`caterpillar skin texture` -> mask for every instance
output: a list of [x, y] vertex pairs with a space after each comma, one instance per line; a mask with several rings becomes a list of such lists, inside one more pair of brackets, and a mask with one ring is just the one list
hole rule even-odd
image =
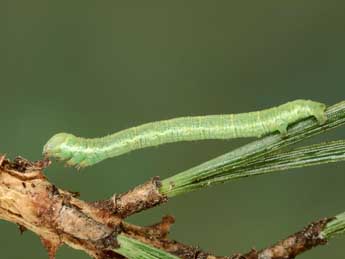
[[326, 120], [325, 111], [325, 104], [308, 100], [296, 100], [265, 110], [238, 114], [183, 117], [144, 124], [139, 126], [120, 131], [111, 135], [100, 138], [82, 138], [66, 133], [58, 133], [51, 138], [44, 147], [43, 151], [46, 157], [52, 157], [62, 160], [66, 160], [68, 165], [80, 168], [95, 164], [105, 159], [117, 156], [135, 150], [167, 143], [182, 141], [189, 141], [211, 139], [228, 139], [246, 137], [259, 137], [273, 132], [278, 131], [282, 134], [286, 134], [288, 125], [300, 120], [311, 116], [315, 117], [320, 124], [324, 124]]

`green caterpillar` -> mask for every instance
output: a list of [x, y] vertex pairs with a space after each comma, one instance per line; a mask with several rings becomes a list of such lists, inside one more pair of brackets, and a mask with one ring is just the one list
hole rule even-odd
[[265, 110], [238, 114], [183, 117], [144, 124], [139, 126], [127, 129], [101, 138], [82, 138], [66, 133], [59, 133], [53, 136], [46, 144], [43, 151], [46, 157], [54, 157], [60, 160], [66, 160], [68, 165], [80, 168], [95, 164], [105, 159], [120, 155], [135, 150], [167, 143], [182, 141], [187, 141], [211, 139], [226, 139], [246, 137], [259, 137], [277, 131], [284, 135], [287, 131], [287, 127], [292, 123], [311, 116], [315, 117], [318, 123], [322, 124], [326, 122], [325, 109], [325, 104], [308, 100], [296, 100]]

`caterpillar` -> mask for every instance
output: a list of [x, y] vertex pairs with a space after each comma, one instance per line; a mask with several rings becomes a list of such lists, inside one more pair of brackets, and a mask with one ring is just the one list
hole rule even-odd
[[287, 132], [287, 127], [292, 123], [311, 116], [315, 117], [319, 124], [326, 123], [325, 104], [308, 100], [296, 100], [276, 107], [254, 112], [236, 114], [183, 117], [149, 123], [134, 127], [100, 138], [82, 138], [66, 133], [59, 133], [53, 136], [45, 145], [43, 149], [44, 155], [48, 158], [52, 157], [66, 161], [67, 165], [74, 166], [80, 168], [93, 165], [105, 159], [117, 156], [135, 150], [167, 143], [182, 141], [204, 140], [209, 139], [228, 139], [246, 137], [259, 137], [273, 132], [278, 131], [284, 136]]

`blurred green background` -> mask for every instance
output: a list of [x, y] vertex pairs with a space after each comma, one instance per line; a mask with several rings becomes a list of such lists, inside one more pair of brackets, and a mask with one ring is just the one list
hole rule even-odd
[[[33, 160], [41, 158], [42, 145], [55, 133], [65, 131], [88, 137], [100, 136], [146, 122], [186, 115], [195, 115], [244, 112], [265, 108], [298, 98], [305, 98], [332, 104], [344, 99], [345, 33], [344, 1], [86, 1], [23, 1], [1, 0], [0, 5], [0, 97], [1, 117], [0, 152], [14, 158], [17, 154]], [[253, 247], [262, 248], [300, 229], [310, 221], [344, 211], [344, 164], [338, 163], [241, 180], [171, 199], [168, 204], [129, 218], [132, 223], [150, 224], [159, 220], [162, 215], [173, 214], [177, 219], [171, 234], [173, 238], [218, 254], [230, 255], [236, 252], [244, 252]], [[85, 200], [99, 200], [124, 191], [157, 175], [164, 178], [217, 156], [249, 141], [250, 140], [214, 141], [172, 144], [130, 153], [101, 163], [77, 173], [74, 169], [66, 168], [60, 163], [54, 163], [46, 172], [50, 180], [61, 188], [80, 192]], [[27, 232], [21, 237], [14, 224], [0, 221], [1, 258], [48, 258], [37, 236]], [[340, 237], [324, 246], [298, 257], [302, 259], [345, 258], [345, 237]], [[56, 258], [88, 258], [85, 254], [63, 246]], [[309, 141], [345, 138], [344, 127]]]

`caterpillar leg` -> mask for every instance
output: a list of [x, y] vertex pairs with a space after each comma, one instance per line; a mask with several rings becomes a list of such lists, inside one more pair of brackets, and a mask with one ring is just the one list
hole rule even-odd
[[99, 152], [95, 152], [91, 155], [86, 155], [83, 160], [79, 162], [76, 166], [76, 167], [80, 169], [81, 168], [87, 167], [97, 163], [107, 158], [105, 155], [99, 153]]
[[287, 134], [288, 122], [286, 122], [282, 120], [278, 123], [277, 131], [278, 130], [283, 137], [285, 137]]
[[74, 154], [73, 154], [72, 158], [66, 162], [67, 167], [68, 166], [79, 167], [81, 166], [79, 166], [81, 162], [85, 159], [85, 155], [81, 153], [76, 153]]
[[85, 167], [92, 165], [88, 159], [83, 159], [85, 160], [81, 161], [76, 165], [74, 166], [79, 170]]
[[316, 111], [313, 115], [321, 126], [322, 125], [327, 121], [327, 119], [326, 115], [324, 111], [319, 111], [321, 112]]

